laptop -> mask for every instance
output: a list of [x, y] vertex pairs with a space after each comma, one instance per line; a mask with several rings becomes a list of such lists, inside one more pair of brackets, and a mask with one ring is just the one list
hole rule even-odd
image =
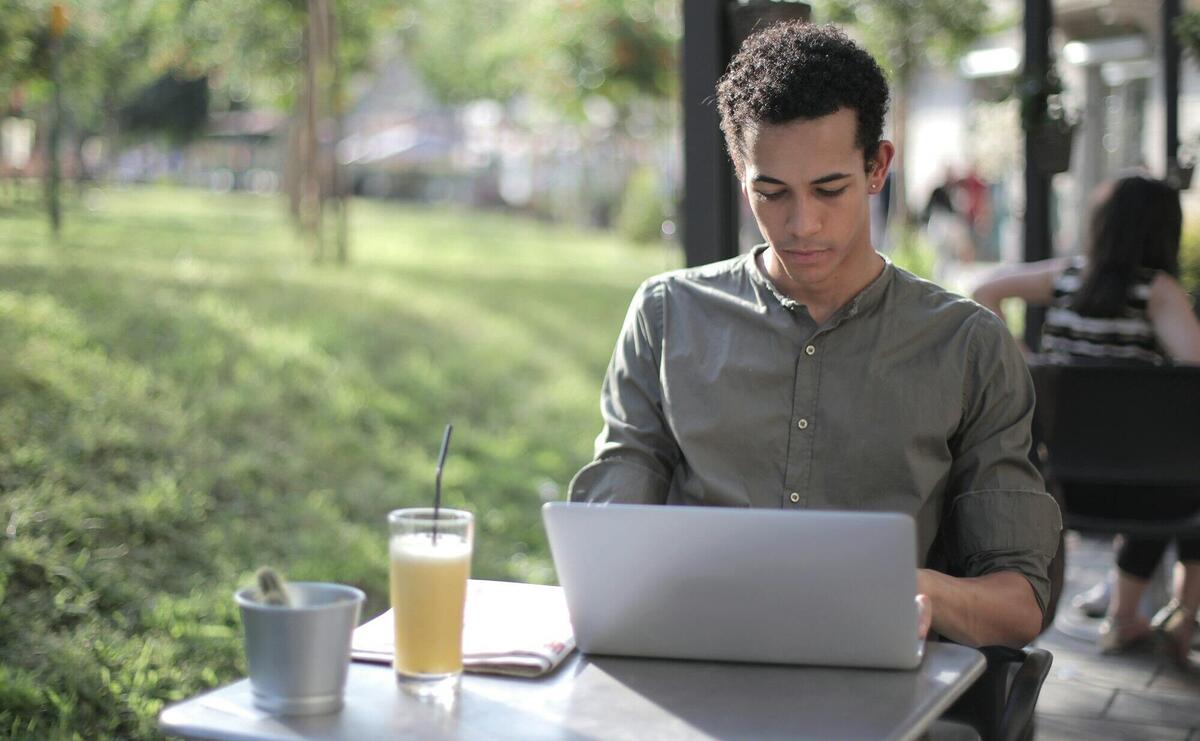
[[923, 657], [924, 642], [917, 639], [915, 526], [911, 517], [899, 513], [785, 510], [551, 502], [543, 506], [543, 518], [560, 584], [564, 590], [577, 643], [584, 653], [686, 659], [902, 669], [916, 668]]

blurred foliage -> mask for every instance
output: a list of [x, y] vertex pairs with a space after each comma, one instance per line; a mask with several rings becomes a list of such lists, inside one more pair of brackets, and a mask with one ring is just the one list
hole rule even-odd
[[247, 107], [257, 104], [287, 109], [292, 107], [300, 91], [304, 67], [303, 35], [307, 16], [307, 4], [302, 0], [250, 0], [243, 2], [228, 0], [181, 0], [178, 13], [179, 21], [169, 45], [173, 50], [172, 54], [184, 60], [189, 73], [196, 75], [209, 74], [220, 104], [233, 107]]
[[37, 50], [42, 43], [46, 22], [45, 12], [39, 15], [40, 2], [36, 5], [28, 0], [0, 0], [0, 67], [0, 107], [4, 102], [2, 94], [12, 89], [16, 84], [29, 76]]
[[1173, 30], [1179, 41], [1197, 63], [1200, 63], [1200, 11], [1188, 11], [1180, 14], [1175, 20]]
[[936, 251], [925, 238], [921, 230], [896, 224], [889, 227], [893, 231], [888, 240], [892, 246], [889, 256], [894, 264], [924, 279], [933, 280], [937, 259]]
[[820, 18], [837, 23], [854, 25], [853, 32], [892, 77], [893, 84], [906, 84], [918, 64], [952, 65], [977, 40], [986, 34], [997, 31], [1014, 23], [1017, 17], [993, 20], [987, 0], [814, 0]]
[[[179, 3], [179, 23], [171, 42], [172, 54], [185, 62], [192, 76], [211, 75], [216, 100], [223, 106], [244, 107], [255, 105], [287, 109], [293, 108], [301, 91], [304, 72], [304, 39], [308, 4], [303, 0], [173, 0]], [[335, 19], [338, 58], [337, 63], [344, 74], [352, 74], [365, 68], [371, 60], [372, 51], [399, 11], [397, 4], [381, 0], [330, 0]]]
[[[131, 0], [78, 0], [66, 5], [68, 23], [62, 42], [62, 80], [64, 104], [73, 127], [87, 131], [100, 131], [107, 117], [115, 117], [119, 103], [169, 69], [174, 61], [156, 53], [174, 19], [174, 2], [135, 2]], [[0, 60], [7, 58], [4, 48], [24, 50], [12, 66], [5, 65], [8, 74], [0, 71], [0, 101], [18, 86], [27, 96], [27, 102], [34, 107], [46, 103], [50, 95], [49, 19], [51, 3], [16, 0], [15, 7], [0, 7], [6, 30], [0, 34], [13, 33], [9, 44], [0, 38]]]
[[[670, 101], [677, 91], [677, 49], [681, 31], [678, 3], [671, 0], [562, 0], [534, 3], [500, 0], [481, 4], [470, 0], [411, 0], [403, 5], [380, 0], [332, 0], [336, 23], [340, 69], [349, 74], [366, 67], [382, 43], [397, 35], [437, 95], [452, 103], [484, 98], [507, 100], [522, 91], [569, 115], [584, 117], [587, 98], [598, 95], [613, 103], [623, 116], [640, 99]], [[77, 0], [68, 5], [70, 22], [64, 42], [64, 84], [75, 121], [98, 129], [97, 117], [107, 116], [141, 90], [169, 73], [186, 80], [209, 76], [218, 107], [262, 105], [291, 109], [301, 88], [307, 3], [301, 0]], [[46, 0], [0, 0], [0, 95], [23, 82], [38, 101], [45, 98], [49, 4]]]
[[1200, 225], [1192, 224], [1185, 228], [1181, 241], [1180, 262], [1180, 277], [1182, 285], [1195, 297], [1200, 300]]
[[282, 210], [258, 196], [136, 189], [92, 192], [88, 211], [66, 221], [63, 250], [49, 247], [37, 213], [9, 207], [0, 221], [0, 489], [0, 738], [156, 738], [155, 717], [165, 704], [244, 675], [239, 618], [230, 595], [263, 563], [276, 564], [293, 578], [347, 582], [368, 591], [367, 618], [386, 609], [386, 511], [428, 501], [443, 425], [453, 421], [456, 435], [442, 485], [445, 502], [477, 513], [476, 577], [548, 582], [554, 578], [538, 512], [543, 499], [561, 497], [569, 478], [592, 455], [599, 385], [630, 296], [641, 279], [679, 262], [605, 237], [497, 215], [355, 202], [356, 264], [333, 272], [298, 259]]
[[536, 86], [535, 91], [557, 108], [582, 116], [588, 96], [599, 95], [615, 105], [622, 120], [639, 98], [673, 102], [678, 86], [678, 45], [682, 34], [679, 3], [659, 0], [568, 0], [558, 3], [527, 3], [523, 25], [532, 31], [534, 44], [527, 44], [522, 66]]
[[507, 101], [519, 94], [527, 94], [561, 114], [581, 120], [586, 117], [589, 98], [602, 97], [615, 107], [618, 121], [624, 121], [640, 101], [672, 102], [678, 88], [678, 47], [682, 32], [679, 3], [668, 0], [558, 0], [532, 3], [507, 0], [480, 3], [469, 0], [414, 0], [400, 20], [406, 53], [439, 98], [452, 103], [486, 98]]
[[621, 236], [634, 243], [659, 243], [663, 240], [662, 228], [663, 222], [671, 216], [671, 199], [659, 172], [650, 167], [642, 167], [635, 171], [627, 181], [618, 210], [615, 227]]
[[[303, 72], [303, 37], [308, 5], [302, 0], [78, 0], [68, 4], [69, 24], [63, 42], [64, 100], [76, 127], [95, 132], [102, 131], [122, 107], [152, 94], [167, 76], [189, 81], [209, 76], [216, 104], [223, 108], [256, 105], [291, 107], [298, 93]], [[20, 84], [34, 106], [49, 98], [47, 53], [49, 3], [42, 0], [0, 0], [0, 100]], [[386, 22], [397, 11], [385, 0], [332, 0], [337, 17], [339, 64], [348, 74], [365, 67]], [[178, 121], [166, 121], [168, 130], [179, 131]]]
[[199, 134], [208, 122], [209, 91], [208, 78], [203, 76], [195, 79], [182, 79], [175, 73], [167, 73], [137, 93], [121, 110], [120, 116], [124, 129], [134, 132], [165, 132], [177, 141], [185, 141]]
[[404, 43], [404, 54], [413, 64], [433, 93], [447, 103], [464, 103], [479, 99], [507, 100], [523, 88], [526, 82], [517, 62], [533, 39], [516, 26], [526, 3], [516, 0], [492, 0], [483, 4], [472, 0], [412, 0], [398, 20], [397, 29]]

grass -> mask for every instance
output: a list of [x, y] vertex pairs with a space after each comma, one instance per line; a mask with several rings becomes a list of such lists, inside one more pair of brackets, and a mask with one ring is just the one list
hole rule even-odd
[[162, 705], [243, 675], [239, 619], [230, 595], [262, 564], [274, 564], [293, 578], [352, 583], [368, 592], [367, 617], [386, 608], [385, 512], [430, 501], [441, 427], [452, 420], [456, 431], [442, 486], [446, 504], [474, 510], [478, 519], [474, 574], [479, 577], [545, 582], [554, 580], [538, 513], [542, 500], [563, 496], [567, 480], [589, 457], [599, 422], [597, 398], [601, 378], [632, 291], [645, 276], [678, 265], [678, 258], [657, 248], [633, 248], [602, 234], [566, 230], [493, 214], [356, 202], [352, 206], [355, 257], [349, 267], [307, 264], [274, 199], [166, 189], [94, 191], [69, 211], [62, 245], [50, 245], [39, 212], [14, 206], [0, 211], [0, 738], [152, 738]]

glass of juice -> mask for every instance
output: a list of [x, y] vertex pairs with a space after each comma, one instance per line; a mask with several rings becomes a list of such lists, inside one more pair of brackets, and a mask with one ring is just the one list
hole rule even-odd
[[464, 607], [473, 545], [474, 522], [472, 514], [466, 511], [438, 508], [413, 508], [389, 512], [390, 599], [394, 617], [395, 652], [393, 665], [398, 682], [406, 689], [418, 694], [438, 694], [456, 688], [462, 669], [462, 638]]

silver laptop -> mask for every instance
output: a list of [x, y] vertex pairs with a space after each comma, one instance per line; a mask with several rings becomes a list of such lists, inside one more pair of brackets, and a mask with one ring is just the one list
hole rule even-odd
[[905, 669], [918, 666], [925, 644], [917, 639], [915, 526], [910, 516], [896, 513], [780, 510], [638, 505], [592, 505], [558, 502], [544, 504], [543, 516], [558, 577], [565, 593], [578, 647], [586, 653], [672, 658]]

